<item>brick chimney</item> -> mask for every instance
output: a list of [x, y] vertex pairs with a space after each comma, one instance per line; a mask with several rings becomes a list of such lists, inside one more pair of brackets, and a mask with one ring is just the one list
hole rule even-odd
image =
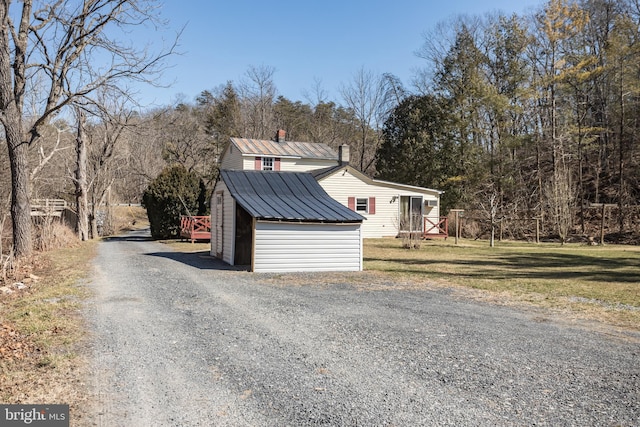
[[339, 146], [338, 150], [339, 156], [338, 155], [339, 165], [342, 165], [340, 166], [348, 165], [350, 160], [350, 149], [349, 145], [345, 144]]
[[285, 142], [286, 138], [286, 131], [282, 129], [279, 129], [276, 134], [276, 142]]

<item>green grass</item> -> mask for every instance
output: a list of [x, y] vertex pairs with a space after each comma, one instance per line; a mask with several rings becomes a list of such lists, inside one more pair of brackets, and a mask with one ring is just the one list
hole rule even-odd
[[640, 326], [640, 246], [600, 246], [545, 244], [528, 244], [516, 242], [500, 242], [492, 249], [486, 241], [461, 241], [457, 246], [451, 241], [424, 241], [418, 250], [403, 249], [401, 240], [393, 239], [365, 239], [364, 258], [365, 270], [382, 272], [415, 280], [430, 280], [443, 285], [458, 286], [505, 294], [520, 301], [528, 301], [543, 305], [570, 309], [574, 311], [600, 311], [597, 317], [616, 317], [615, 323]]

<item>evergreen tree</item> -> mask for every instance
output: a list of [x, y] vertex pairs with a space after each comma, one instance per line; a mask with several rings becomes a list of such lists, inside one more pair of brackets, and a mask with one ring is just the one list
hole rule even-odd
[[178, 237], [180, 229], [180, 215], [206, 215], [208, 210], [206, 189], [201, 179], [196, 173], [188, 172], [184, 166], [180, 165], [167, 168], [155, 179], [149, 185], [143, 195], [143, 205], [147, 210], [147, 214], [150, 222], [151, 234], [154, 239], [162, 239]]
[[391, 113], [383, 128], [383, 141], [377, 153], [376, 166], [377, 178], [405, 184], [445, 190], [441, 200], [443, 212], [456, 206], [460, 199], [459, 182], [459, 152], [454, 145], [452, 136], [454, 132], [452, 118], [449, 112], [450, 103], [444, 98], [432, 95], [418, 96], [413, 95], [403, 100]]

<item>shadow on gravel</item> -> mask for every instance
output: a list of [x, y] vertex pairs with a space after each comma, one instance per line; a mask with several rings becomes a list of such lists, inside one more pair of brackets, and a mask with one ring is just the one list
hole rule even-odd
[[103, 238], [103, 242], [141, 242], [152, 241], [149, 227], [142, 229], [132, 230], [120, 235], [116, 236], [111, 236]]
[[183, 252], [161, 252], [147, 253], [144, 255], [169, 259], [203, 270], [246, 271], [248, 271], [248, 266], [232, 266], [218, 259], [213, 257], [206, 251], [185, 253]]
[[154, 240], [149, 236], [139, 235], [123, 235], [121, 236], [107, 237], [103, 238], [104, 243], [105, 242], [121, 242], [125, 241], [130, 242], [135, 242], [150, 241]]

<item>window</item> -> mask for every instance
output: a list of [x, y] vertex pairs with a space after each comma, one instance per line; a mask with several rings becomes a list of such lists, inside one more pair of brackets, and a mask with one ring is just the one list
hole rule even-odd
[[263, 157], [262, 160], [262, 170], [265, 171], [273, 171], [274, 169], [274, 158], [270, 157]]
[[348, 208], [354, 211], [371, 215], [375, 214], [376, 210], [375, 197], [361, 198], [352, 197], [348, 197]]
[[277, 157], [255, 157], [254, 170], [273, 171], [279, 171], [281, 164], [281, 159]]
[[400, 231], [417, 232], [421, 232], [423, 229], [423, 198], [420, 196], [400, 196]]

